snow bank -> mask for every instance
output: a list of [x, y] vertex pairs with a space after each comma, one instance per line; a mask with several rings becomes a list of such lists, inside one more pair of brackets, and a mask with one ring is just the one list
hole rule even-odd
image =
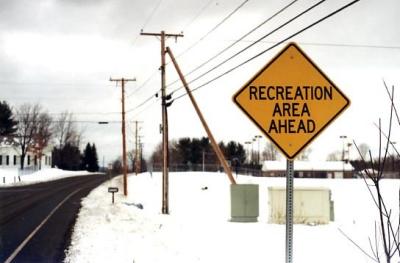
[[[256, 183], [260, 185], [260, 214], [259, 221], [255, 223], [230, 223], [230, 210], [229, 182], [226, 176], [220, 173], [193, 173], [170, 173], [170, 215], [161, 215], [161, 173], [133, 175], [129, 176], [129, 197], [123, 197], [121, 177], [117, 177], [94, 190], [84, 199], [74, 231], [71, 246], [67, 252], [66, 262], [128, 262], [132, 263], [179, 262], [285, 262], [285, 225], [268, 224], [268, 186], [285, 186], [285, 178], [258, 178], [241, 176], [237, 178], [238, 183]], [[363, 181], [354, 179], [341, 180], [337, 179], [295, 179], [295, 186], [326, 187], [332, 190], [332, 198], [335, 203], [335, 222], [321, 226], [294, 225], [294, 261], [311, 263], [364, 262], [372, 262], [365, 255], [346, 239], [339, 229], [369, 252], [368, 237], [374, 238], [374, 222], [377, 217], [376, 208]], [[386, 180], [382, 186], [389, 205], [397, 211], [398, 190], [400, 185], [400, 180]], [[106, 188], [118, 186], [120, 191], [116, 196], [116, 203], [111, 205], [111, 197]], [[139, 209], [136, 204], [142, 204], [144, 209]]]
[[56, 180], [68, 177], [84, 175], [93, 174], [86, 171], [68, 171], [55, 168], [46, 168], [41, 170], [40, 170], [28, 175], [19, 175], [17, 169], [0, 169], [0, 187], [4, 187], [17, 186], [37, 183], [49, 181]]

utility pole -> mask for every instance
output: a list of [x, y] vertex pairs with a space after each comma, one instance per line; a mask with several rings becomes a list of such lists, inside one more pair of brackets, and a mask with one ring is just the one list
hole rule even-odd
[[121, 82], [122, 98], [121, 100], [122, 104], [122, 142], [123, 150], [122, 148], [123, 161], [123, 179], [124, 195], [126, 196], [128, 195], [127, 184], [127, 163], [126, 146], [126, 142], [125, 121], [125, 82], [132, 81], [136, 81], [136, 79], [135, 78], [131, 79], [127, 79], [123, 78], [119, 79], [114, 79], [110, 77], [110, 81], [115, 81], [118, 85], [118, 82]]
[[176, 39], [179, 37], [183, 37], [183, 34], [166, 34], [165, 31], [161, 31], [161, 33], [147, 33], [141, 32], [141, 35], [148, 36], [153, 36], [160, 37], [161, 43], [161, 68], [160, 66], [161, 74], [161, 95], [162, 117], [162, 140], [163, 148], [162, 146], [163, 158], [163, 167], [162, 176], [163, 180], [162, 185], [162, 214], [169, 214], [169, 201], [168, 190], [169, 186], [168, 179], [168, 171], [169, 167], [168, 160], [169, 160], [168, 153], [168, 122], [167, 107], [171, 105], [172, 102], [166, 102], [172, 97], [166, 95], [166, 91], [165, 62], [165, 56], [166, 52], [165, 45], [165, 41], [166, 37], [175, 37]]
[[140, 140], [139, 131], [140, 129], [139, 124], [142, 122], [140, 121], [134, 121], [135, 125], [135, 165], [135, 170], [136, 176], [141, 171], [140, 167], [141, 163], [141, 158], [139, 153], [140, 151]]

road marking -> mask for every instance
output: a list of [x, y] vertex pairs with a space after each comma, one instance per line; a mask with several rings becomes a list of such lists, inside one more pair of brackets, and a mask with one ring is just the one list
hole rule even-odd
[[4, 263], [11, 263], [18, 254], [24, 247], [33, 237], [41, 228], [50, 218], [70, 197], [74, 195], [82, 189], [81, 187], [70, 194], [59, 203], [50, 213], [36, 228], [36, 229], [32, 231], [28, 237], [21, 243], [9, 257]]

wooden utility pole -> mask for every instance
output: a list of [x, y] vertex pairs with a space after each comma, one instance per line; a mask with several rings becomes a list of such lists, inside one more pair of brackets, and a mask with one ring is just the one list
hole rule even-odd
[[176, 39], [179, 37], [183, 37], [183, 34], [167, 34], [163, 31], [160, 33], [147, 33], [141, 32], [141, 35], [149, 36], [153, 36], [160, 37], [161, 41], [161, 68], [160, 66], [161, 74], [161, 95], [162, 117], [162, 131], [163, 137], [162, 141], [163, 147], [163, 168], [162, 175], [163, 173], [162, 194], [162, 214], [169, 214], [169, 203], [168, 190], [169, 186], [168, 179], [168, 172], [169, 168], [168, 159], [169, 161], [168, 152], [168, 121], [167, 108], [171, 103], [167, 103], [168, 97], [165, 90], [166, 86], [165, 67], [165, 56], [166, 52], [165, 47], [165, 37], [175, 37]]
[[126, 142], [125, 121], [125, 82], [132, 81], [136, 81], [136, 79], [135, 78], [131, 79], [127, 79], [123, 78], [119, 79], [112, 79], [110, 76], [110, 81], [121, 82], [122, 96], [121, 103], [122, 101], [122, 142], [123, 150], [122, 148], [123, 162], [123, 179], [124, 195], [126, 196], [128, 195], [127, 184], [127, 163], [126, 146]]
[[213, 148], [231, 183], [232, 184], [236, 184], [236, 182], [233, 176], [230, 168], [226, 161], [224, 156], [209, 128], [191, 92], [189, 88], [185, 78], [178, 65], [173, 55], [171, 50], [167, 46], [166, 51], [169, 55], [182, 82], [191, 101], [200, 120], [207, 134]]

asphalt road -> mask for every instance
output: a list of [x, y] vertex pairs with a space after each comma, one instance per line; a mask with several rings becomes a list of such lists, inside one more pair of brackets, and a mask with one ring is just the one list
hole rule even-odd
[[27, 186], [8, 188], [0, 188], [0, 262], [21, 262], [25, 263], [34, 262], [62, 262], [65, 256], [65, 249], [69, 246], [71, 231], [80, 207], [81, 198], [85, 197], [89, 192], [107, 179], [106, 175], [90, 175], [67, 178], [55, 181]]

